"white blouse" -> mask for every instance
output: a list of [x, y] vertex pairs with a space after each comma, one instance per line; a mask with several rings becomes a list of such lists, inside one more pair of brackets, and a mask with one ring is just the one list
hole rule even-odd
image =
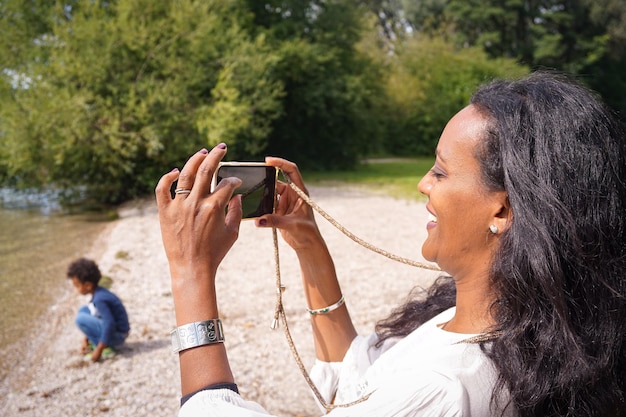
[[[500, 411], [490, 410], [492, 392], [496, 377], [496, 370], [477, 344], [457, 343], [475, 335], [448, 332], [437, 326], [453, 318], [455, 309], [451, 308], [427, 322], [404, 338], [386, 341], [378, 348], [374, 346], [377, 340], [376, 334], [367, 337], [356, 336], [342, 362], [316, 362], [310, 375], [327, 403], [335, 396], [335, 404], [349, 403], [370, 394], [367, 400], [346, 408], [337, 408], [327, 414], [334, 417], [349, 416], [403, 417], [408, 416], [472, 416], [476, 417], [500, 415]], [[197, 417], [238, 416], [242, 417], [267, 416], [267, 412], [257, 403], [247, 401], [230, 389], [200, 391], [180, 408], [179, 417]], [[515, 415], [509, 408], [505, 416]]]

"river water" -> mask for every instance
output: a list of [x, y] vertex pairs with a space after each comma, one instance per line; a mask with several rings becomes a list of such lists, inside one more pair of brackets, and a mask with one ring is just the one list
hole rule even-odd
[[[71, 288], [65, 274], [67, 266], [73, 259], [87, 254], [91, 248], [94, 240], [107, 224], [94, 216], [61, 214], [57, 207], [40, 201], [17, 204], [9, 203], [0, 198], [0, 315], [1, 319], [0, 348], [0, 380], [4, 379], [12, 366], [7, 347], [27, 338], [46, 326], [45, 313], [54, 307], [56, 300]], [[0, 197], [7, 192], [0, 189]]]

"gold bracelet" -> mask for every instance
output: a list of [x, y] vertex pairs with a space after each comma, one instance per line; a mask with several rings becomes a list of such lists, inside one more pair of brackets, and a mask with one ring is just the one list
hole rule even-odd
[[319, 309], [311, 309], [307, 308], [307, 310], [310, 314], [311, 315], [320, 315], [327, 314], [337, 309], [345, 303], [344, 296], [342, 295], [340, 299], [335, 303], [329, 306]]
[[218, 317], [218, 319], [213, 319], [195, 322], [176, 327], [170, 334], [171, 336], [172, 349], [174, 353], [178, 353], [184, 350], [210, 344], [221, 343], [225, 341], [221, 321]]

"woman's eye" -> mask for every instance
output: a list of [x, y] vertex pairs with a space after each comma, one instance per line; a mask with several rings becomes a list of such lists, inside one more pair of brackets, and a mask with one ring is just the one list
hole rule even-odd
[[430, 175], [431, 175], [437, 179], [440, 179], [444, 177], [445, 175], [442, 173], [434, 169], [432, 169], [429, 171]]

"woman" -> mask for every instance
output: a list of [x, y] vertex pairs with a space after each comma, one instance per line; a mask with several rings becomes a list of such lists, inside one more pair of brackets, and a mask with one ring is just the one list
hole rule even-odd
[[[367, 337], [357, 336], [341, 293], [332, 260], [309, 207], [286, 184], [278, 184], [279, 202], [276, 213], [256, 219], [258, 227], [277, 227], [298, 256], [315, 339], [317, 362], [311, 374], [328, 402], [357, 402], [351, 407], [332, 409], [332, 416], [480, 416], [503, 415], [540, 416], [626, 416], [625, 389], [626, 286], [624, 276], [626, 268], [626, 154], [623, 132], [602, 104], [588, 90], [554, 75], [536, 74], [515, 82], [496, 81], [478, 90], [468, 105], [450, 120], [437, 145], [435, 165], [419, 183], [418, 190], [428, 198], [428, 235], [421, 252], [452, 277], [439, 279], [427, 296], [408, 303], [377, 326], [377, 334]], [[170, 265], [177, 324], [176, 341], [195, 321], [212, 330], [212, 336], [180, 352], [183, 404], [180, 415], [266, 415], [259, 405], [243, 400], [237, 393], [221, 336], [218, 314], [214, 283], [217, 267], [237, 237], [241, 213], [241, 199], [230, 197], [240, 181], [230, 177], [210, 194], [211, 175], [226, 152], [225, 144], [193, 155], [181, 171], [175, 170], [163, 176], [156, 190], [164, 244]], [[301, 188], [305, 188], [296, 166], [279, 158], [267, 158], [267, 162], [283, 170]], [[173, 200], [168, 191], [177, 178], [179, 192]], [[184, 348], [199, 342], [193, 339]]]

